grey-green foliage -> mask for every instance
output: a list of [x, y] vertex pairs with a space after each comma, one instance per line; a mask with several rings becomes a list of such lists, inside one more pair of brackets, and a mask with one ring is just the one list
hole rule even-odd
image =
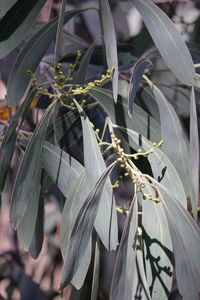
[[[162, 10], [150, 0], [130, 0], [130, 7], [134, 6], [140, 13], [149, 33], [142, 31], [134, 41], [123, 44], [118, 43], [118, 34], [115, 29], [114, 7], [119, 3], [106, 0], [99, 0], [97, 10], [90, 7], [64, 11], [67, 1], [63, 0], [59, 16], [46, 24], [29, 39], [25, 40], [25, 31], [31, 27], [45, 1], [2, 1], [2, 17], [0, 24], [7, 24], [0, 31], [0, 57], [6, 56], [24, 39], [24, 45], [10, 73], [8, 84], [8, 105], [16, 108], [16, 113], [9, 109], [12, 118], [0, 124], [8, 129], [1, 131], [0, 164], [0, 191], [4, 193], [4, 186], [15, 161], [11, 165], [13, 154], [21, 161], [12, 191], [10, 220], [12, 227], [17, 231], [24, 247], [33, 258], [37, 258], [42, 248], [44, 233], [45, 205], [49, 200], [47, 196], [56, 186], [60, 192], [60, 199], [53, 200], [56, 204], [56, 212], [52, 216], [51, 228], [48, 232], [48, 237], [58, 220], [59, 210], [62, 216], [60, 247], [64, 266], [62, 272], [60, 290], [70, 283], [80, 290], [85, 282], [89, 266], [94, 269], [91, 287], [91, 300], [97, 299], [101, 286], [102, 250], [117, 252], [110, 291], [110, 299], [167, 300], [175, 277], [178, 289], [184, 299], [198, 300], [200, 291], [199, 283], [200, 273], [199, 255], [200, 249], [200, 236], [197, 222], [198, 212], [199, 172], [199, 150], [198, 127], [199, 91], [197, 87], [193, 87], [195, 71], [191, 55], [185, 43], [172, 22]], [[84, 19], [84, 12], [89, 10], [97, 17], [102, 32], [90, 43], [82, 38], [64, 31], [63, 25], [80, 13]], [[178, 93], [179, 109], [182, 95], [189, 104], [187, 115], [190, 115], [190, 130], [188, 139], [177, 111], [177, 106], [176, 97]], [[174, 83], [159, 82], [160, 60]], [[149, 49], [150, 44], [140, 56], [136, 57], [140, 50], [141, 40], [154, 42], [158, 51]], [[30, 121], [33, 115], [30, 108], [30, 118], [26, 118], [29, 108], [35, 106], [41, 119], [36, 121], [35, 128]], [[121, 240], [118, 241], [118, 218], [126, 217]], [[34, 90], [30, 89], [30, 77], [26, 74], [29, 68], [32, 72]], [[195, 56], [195, 63], [199, 63], [200, 55], [196, 49]], [[187, 210], [187, 206], [191, 203], [192, 217]], [[52, 55], [45, 56], [47, 49]]]

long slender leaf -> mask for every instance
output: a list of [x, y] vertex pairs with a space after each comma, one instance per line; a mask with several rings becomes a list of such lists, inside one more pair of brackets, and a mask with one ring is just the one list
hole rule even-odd
[[104, 185], [110, 173], [116, 164], [115, 162], [109, 166], [101, 176], [93, 187], [91, 191], [87, 197], [79, 213], [72, 231], [71, 234], [65, 259], [60, 288], [60, 289], [64, 288], [68, 284], [69, 284], [77, 270], [81, 259], [85, 252], [91, 236], [100, 201]]
[[57, 184], [58, 187], [65, 197], [68, 197], [72, 187], [82, 172], [83, 172], [84, 168], [80, 163], [69, 155], [64, 151], [58, 147], [54, 145], [47, 142], [45, 142], [43, 146], [43, 155], [42, 160], [43, 166], [46, 171], [49, 175], [53, 182]]
[[98, 239], [97, 238], [95, 249], [95, 257], [94, 261], [93, 276], [92, 285], [91, 300], [96, 300], [97, 298], [98, 291], [99, 285], [100, 266], [100, 243]]
[[[16, 62], [13, 67], [8, 80], [8, 102], [10, 106], [14, 106], [18, 105], [26, 90], [30, 81], [30, 77], [27, 73], [27, 70], [35, 71], [38, 65], [48, 48], [52, 40], [56, 33], [57, 24], [59, 19], [55, 19], [48, 23], [31, 38], [26, 44], [19, 55]], [[73, 10], [65, 13], [64, 20], [64, 24], [73, 17], [79, 13], [85, 11], [84, 9], [76, 9], [78, 10]]]
[[[110, 180], [108, 179], [105, 184], [98, 210], [97, 215], [95, 222], [95, 228], [103, 243], [107, 249], [112, 250], [116, 250], [118, 242], [117, 217], [116, 210], [116, 206], [112, 198], [112, 194], [113, 192]], [[91, 123], [86, 115], [76, 101], [76, 104], [81, 114], [81, 120], [83, 131], [84, 158], [84, 163], [86, 171], [87, 182], [90, 189], [106, 168], [106, 166], [103, 158]], [[102, 225], [102, 220], [104, 221]]]
[[176, 276], [178, 287], [180, 293], [184, 299], [191, 299], [198, 300], [200, 292], [199, 282], [200, 274], [200, 262], [199, 258], [200, 244], [200, 234], [198, 226], [187, 211], [179, 203], [173, 196], [169, 191], [159, 184], [155, 182], [160, 192], [165, 213], [167, 218], [172, 241], [176, 270]]
[[138, 223], [138, 210], [137, 199], [138, 198], [134, 197], [131, 206], [124, 228], [118, 251], [117, 260], [116, 260], [114, 272], [112, 280], [111, 289], [110, 300], [132, 299], [133, 286], [132, 281], [136, 278], [132, 278], [130, 275], [134, 267], [135, 261], [135, 253], [133, 247], [137, 233]]
[[7, 173], [10, 166], [11, 161], [16, 143], [17, 133], [16, 129], [20, 118], [25, 118], [23, 117], [27, 114], [27, 110], [29, 109], [32, 99], [33, 99], [36, 92], [35, 90], [32, 90], [28, 95], [23, 104], [22, 103], [13, 117], [10, 124], [7, 129], [5, 133], [4, 138], [0, 147], [0, 168], [1, 172], [0, 177], [0, 191], [4, 190], [3, 189], [6, 178]]
[[138, 60], [133, 67], [132, 74], [130, 80], [129, 90], [128, 95], [128, 111], [130, 116], [132, 117], [133, 111], [133, 103], [135, 99], [136, 94], [139, 87], [139, 85], [145, 70], [151, 65], [151, 63], [150, 61], [143, 58], [142, 58]]
[[0, 18], [2, 18], [7, 11], [18, 1], [16, 0], [1, 0], [1, 5]]
[[189, 177], [191, 181], [191, 197], [192, 209], [195, 216], [196, 216], [196, 212], [198, 203], [199, 191], [199, 141], [198, 126], [197, 115], [195, 97], [194, 89], [192, 88], [191, 92], [190, 103], [190, 133], [189, 154]]
[[109, 5], [108, 0], [99, 0], [102, 23], [103, 31], [103, 36], [105, 45], [107, 64], [109, 69], [115, 68], [113, 78], [113, 93], [114, 101], [117, 102], [118, 88], [118, 63], [117, 48], [116, 35], [113, 21], [111, 11]]
[[67, 0], [62, 0], [62, 4], [61, 6], [59, 18], [56, 37], [55, 49], [54, 66], [55, 68], [57, 64], [59, 59], [60, 53], [61, 43], [62, 33], [64, 21], [64, 16], [66, 4]]
[[190, 192], [190, 183], [188, 179], [189, 171], [189, 159], [187, 146], [182, 127], [178, 117], [173, 107], [167, 100], [164, 95], [156, 86], [149, 83], [152, 89], [157, 104], [159, 109], [161, 128], [162, 138], [164, 142], [162, 149], [174, 165], [182, 181], [187, 197]]
[[0, 35], [0, 59], [1, 59], [12, 51], [24, 38], [28, 31], [32, 26], [38, 14], [42, 7], [45, 3], [45, 0], [34, 0], [30, 1], [24, 0], [19, 0], [10, 8], [0, 21], [0, 26], [1, 30]]
[[149, 0], [129, 0], [136, 8], [140, 13], [151, 35], [154, 42], [161, 54], [164, 60], [167, 65], [177, 78], [178, 78], [184, 83], [188, 85], [192, 85], [193, 84], [195, 72], [192, 59], [188, 49], [185, 43], [182, 38], [177, 31], [174, 25], [167, 15], [153, 3]]
[[[18, 227], [26, 210], [28, 203], [35, 202], [39, 201], [38, 196], [39, 194], [41, 174], [42, 152], [42, 147], [47, 127], [51, 113], [55, 103], [52, 103], [46, 111], [41, 121], [37, 126], [35, 131], [28, 145], [25, 153], [19, 168], [15, 182], [12, 195], [11, 212], [11, 223], [14, 229]], [[33, 216], [31, 215], [31, 211], [29, 211], [30, 217], [30, 223], [33, 217], [34, 220], [35, 215]]]

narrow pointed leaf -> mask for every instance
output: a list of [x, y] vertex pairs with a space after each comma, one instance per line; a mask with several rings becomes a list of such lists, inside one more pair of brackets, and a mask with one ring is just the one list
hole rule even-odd
[[[8, 100], [9, 106], [14, 106], [18, 105], [26, 90], [30, 81], [30, 77], [27, 73], [27, 70], [35, 71], [53, 39], [56, 33], [57, 23], [58, 25], [58, 19], [53, 20], [47, 24], [40, 30], [27, 42], [17, 58], [16, 62], [13, 67], [8, 80]], [[64, 20], [64, 24], [73, 17], [84, 10], [78, 9], [77, 10], [73, 10], [65, 13]]]
[[55, 49], [54, 67], [56, 67], [57, 64], [59, 59], [60, 54], [62, 34], [64, 21], [64, 16], [66, 4], [67, 0], [62, 0], [62, 4], [61, 6], [59, 18], [58, 22], [56, 38]]
[[[113, 192], [110, 179], [108, 179], [105, 184], [100, 203], [97, 215], [95, 222], [95, 228], [103, 243], [107, 249], [112, 250], [116, 250], [118, 242], [117, 218], [116, 207], [115, 203], [112, 199], [112, 194]], [[106, 168], [106, 166], [103, 158], [91, 123], [77, 102], [75, 102], [81, 114], [81, 119], [83, 131], [84, 158], [84, 163], [86, 171], [87, 182], [90, 189]], [[103, 224], [101, 223], [104, 219]]]
[[132, 74], [130, 80], [128, 95], [128, 108], [129, 116], [132, 117], [133, 111], [133, 103], [135, 99], [136, 94], [139, 87], [140, 82], [145, 71], [151, 64], [151, 62], [150, 61], [143, 58], [142, 58], [138, 60], [133, 67], [132, 72]]
[[198, 123], [197, 118], [196, 103], [194, 89], [193, 87], [191, 91], [190, 104], [190, 133], [189, 154], [189, 177], [191, 181], [191, 197], [192, 209], [195, 216], [196, 216], [196, 212], [198, 203], [199, 191], [199, 142]]
[[171, 236], [175, 261], [176, 278], [180, 294], [182, 295], [184, 299], [191, 299], [198, 300], [200, 292], [199, 282], [200, 274], [200, 262], [199, 258], [200, 244], [200, 232], [198, 226], [187, 211], [179, 203], [168, 190], [167, 190], [162, 186], [160, 184], [156, 183], [161, 195], [163, 205], [168, 222], [168, 224]]
[[94, 261], [93, 276], [92, 285], [91, 300], [96, 300], [97, 298], [98, 291], [99, 285], [100, 266], [100, 243], [98, 239], [97, 238], [95, 249], [95, 257]]
[[23, 104], [22, 103], [13, 117], [10, 124], [7, 129], [5, 133], [4, 138], [0, 147], [0, 171], [1, 169], [0, 178], [0, 192], [3, 189], [7, 173], [10, 166], [11, 161], [13, 154], [16, 142], [17, 134], [17, 126], [19, 122], [20, 118], [24, 118], [30, 106], [32, 99], [33, 99], [36, 92], [35, 90], [32, 90], [28, 95]]
[[99, 1], [100, 5], [100, 10], [101, 14], [103, 31], [103, 35], [105, 46], [106, 53], [107, 65], [109, 69], [115, 68], [113, 78], [113, 93], [114, 101], [117, 102], [118, 88], [118, 62], [117, 47], [116, 36], [113, 19], [108, 0], [101, 0]]
[[61, 289], [68, 285], [72, 279], [78, 268], [81, 259], [85, 252], [91, 236], [101, 197], [104, 185], [110, 173], [116, 164], [115, 162], [109, 166], [101, 176], [93, 187], [91, 191], [87, 197], [79, 213], [72, 231], [71, 234], [66, 255], [65, 258], [60, 289]]
[[19, 0], [10, 8], [0, 21], [0, 26], [1, 30], [0, 35], [0, 59], [1, 59], [15, 49], [19, 43], [23, 40], [28, 31], [32, 26], [43, 5], [45, 4], [45, 0], [34, 0], [30, 1], [26, 0]]
[[42, 160], [43, 166], [46, 171], [49, 175], [53, 182], [57, 184], [58, 187], [65, 197], [68, 197], [71, 189], [76, 181], [79, 177], [82, 172], [83, 172], [84, 168], [80, 163], [69, 155], [64, 151], [58, 147], [54, 145], [47, 142], [45, 142], [43, 146], [43, 151]]
[[188, 179], [189, 171], [189, 162], [188, 151], [186, 142], [181, 124], [177, 115], [173, 107], [167, 100], [162, 92], [154, 85], [151, 86], [157, 104], [159, 109], [161, 128], [161, 132], [162, 138], [164, 142], [162, 148], [163, 150], [174, 165], [182, 181], [187, 197], [190, 192], [190, 184]]
[[2, 18], [7, 11], [18, 1], [16, 0], [1, 0], [1, 5], [0, 18]]
[[133, 285], [132, 283], [134, 279], [130, 275], [134, 267], [135, 263], [135, 253], [133, 247], [137, 233], [138, 223], [138, 212], [137, 199], [138, 198], [134, 197], [131, 206], [123, 231], [118, 251], [117, 259], [116, 260], [114, 272], [112, 280], [111, 289], [110, 300], [132, 299]]
[[11, 223], [14, 229], [17, 228], [26, 210], [28, 203], [38, 201], [38, 196], [40, 187], [39, 183], [41, 178], [42, 149], [42, 147], [47, 127], [52, 110], [55, 107], [53, 102], [46, 111], [41, 121], [37, 126], [33, 135], [28, 145], [23, 158], [20, 165], [15, 182], [12, 195], [11, 212]]
[[189, 51], [184, 41], [177, 31], [173, 23], [164, 12], [153, 3], [149, 0], [129, 0], [136, 8], [140, 13], [153, 40], [155, 44], [162, 56], [166, 64], [169, 68], [179, 80], [188, 85], [192, 85], [193, 84], [195, 72], [192, 59]]

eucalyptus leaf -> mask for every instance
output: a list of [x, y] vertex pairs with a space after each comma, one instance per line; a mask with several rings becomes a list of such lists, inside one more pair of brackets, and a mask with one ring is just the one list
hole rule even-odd
[[[18, 45], [24, 38], [34, 23], [35, 20], [41, 9], [45, 3], [45, 0], [35, 0], [29, 1], [25, 0], [21, 0], [16, 2], [12, 1], [14, 5], [10, 8], [0, 21], [0, 26], [1, 30], [0, 35], [0, 60], [4, 57], [17, 47]], [[7, 4], [9, 8], [9, 0]], [[6, 8], [4, 3], [4, 9]]]
[[[53, 39], [55, 35], [58, 22], [58, 17], [44, 26], [27, 42], [22, 50], [19, 55], [13, 67], [9, 76], [8, 83], [8, 100], [9, 106], [14, 106], [18, 105], [26, 90], [31, 79], [29, 75], [27, 74], [27, 70], [35, 71]], [[78, 9], [77, 10], [73, 10], [65, 13], [64, 18], [64, 24], [68, 21], [73, 17], [79, 13], [86, 10]], [[29, 58], [31, 54], [31, 59]]]
[[16, 129], [20, 119], [21, 118], [23, 119], [26, 115], [28, 110], [35, 95], [36, 91], [32, 89], [25, 100], [20, 106], [13, 117], [5, 133], [2, 143], [0, 147], [0, 168], [1, 172], [0, 179], [0, 191], [2, 191], [4, 186], [8, 170], [10, 166], [11, 161], [15, 147], [17, 136], [17, 131]]
[[[39, 201], [38, 197], [39, 193], [41, 176], [42, 148], [44, 140], [47, 127], [52, 111], [54, 107], [55, 103], [52, 103], [46, 111], [42, 119], [38, 124], [32, 137], [28, 145], [18, 171], [15, 182], [12, 194], [11, 211], [11, 223], [13, 228], [16, 229], [20, 223], [28, 205], [30, 208], [31, 202], [37, 202]], [[30, 216], [32, 211], [29, 211]]]
[[160, 52], [166, 64], [169, 68], [179, 80], [188, 85], [193, 85], [195, 72], [192, 59], [189, 51], [184, 41], [177, 31], [173, 23], [163, 11], [159, 8], [154, 3], [149, 0], [129, 0], [136, 8], [140, 13], [151, 36], [156, 46]]
[[199, 142], [198, 123], [196, 105], [195, 94], [194, 89], [193, 87], [191, 91], [190, 102], [190, 133], [189, 154], [189, 176], [191, 183], [191, 198], [192, 210], [196, 218], [196, 212], [198, 203], [199, 195]]
[[132, 299], [133, 287], [132, 281], [133, 281], [132, 275], [131, 271], [133, 271], [135, 264], [135, 252], [133, 248], [134, 243], [137, 235], [138, 221], [138, 212], [137, 197], [135, 196], [132, 202], [126, 222], [123, 231], [119, 247], [113, 276], [112, 280], [111, 289], [110, 300]]
[[104, 185], [110, 173], [116, 164], [115, 162], [109, 166], [104, 172], [98, 180], [93, 187], [85, 200], [83, 205], [79, 213], [72, 231], [65, 258], [64, 265], [61, 282], [60, 289], [62, 289], [69, 284], [77, 270], [80, 263], [81, 259], [84, 254], [86, 250], [91, 236], [101, 197]]
[[113, 19], [108, 0], [100, 0], [99, 2], [100, 6], [100, 10], [102, 23], [103, 35], [105, 45], [106, 55], [107, 64], [109, 69], [112, 69], [114, 66], [114, 73], [112, 81], [113, 83], [113, 97], [115, 102], [117, 102], [118, 88], [118, 64], [117, 47], [116, 36]]
[[133, 111], [133, 103], [135, 99], [136, 94], [139, 87], [140, 82], [145, 71], [151, 64], [151, 63], [149, 60], [142, 58], [135, 63], [133, 67], [131, 76], [130, 81], [129, 89], [128, 94], [128, 107], [129, 107], [128, 111], [130, 116], [132, 117]]
[[[109, 250], [116, 250], [118, 242], [117, 218], [116, 209], [116, 205], [112, 200], [112, 196], [113, 192], [110, 179], [109, 178], [106, 182], [104, 187], [95, 222], [95, 228], [97, 232], [105, 247]], [[89, 188], [93, 188], [92, 187], [96, 181], [105, 170], [106, 166], [96, 138], [92, 124], [89, 120], [87, 116], [77, 102], [74, 102], [77, 106], [81, 116], [81, 120], [83, 132], [84, 159], [84, 163], [86, 171], [87, 181]], [[102, 224], [102, 219], [104, 221]]]

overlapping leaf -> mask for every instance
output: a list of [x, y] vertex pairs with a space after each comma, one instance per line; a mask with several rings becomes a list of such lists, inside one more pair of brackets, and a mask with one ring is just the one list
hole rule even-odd
[[[19, 102], [23, 96], [27, 88], [30, 81], [30, 77], [27, 73], [27, 70], [35, 71], [38, 65], [48, 48], [52, 40], [56, 33], [57, 23], [58, 23], [58, 19], [53, 20], [47, 24], [32, 37], [26, 44], [19, 55], [15, 64], [14, 65], [9, 77], [8, 84], [8, 102], [10, 106], [16, 106]], [[64, 24], [73, 17], [79, 13], [85, 11], [81, 9], [76, 9], [78, 10], [73, 10], [65, 13], [64, 20]]]
[[[27, 208], [33, 202], [36, 208], [39, 202], [39, 195], [41, 174], [42, 152], [42, 148], [47, 127], [52, 110], [55, 107], [53, 102], [46, 111], [41, 121], [37, 126], [33, 135], [28, 145], [21, 163], [18, 171], [14, 186], [12, 195], [11, 212], [11, 223], [14, 229], [18, 227]], [[31, 211], [27, 212], [30, 217], [30, 222], [35, 222], [37, 215], [33, 215]]]
[[109, 69], [115, 68], [113, 78], [113, 97], [115, 102], [117, 101], [118, 89], [118, 63], [117, 48], [116, 35], [113, 21], [111, 11], [110, 9], [108, 0], [100, 0], [99, 3], [100, 3], [100, 7], [101, 17], [102, 21], [103, 35], [105, 45], [107, 64]]
[[80, 263], [80, 261], [84, 254], [86, 250], [91, 236], [98, 210], [103, 189], [106, 181], [110, 173], [116, 164], [115, 162], [109, 166], [94, 185], [86, 199], [79, 213], [72, 231], [71, 234], [65, 259], [60, 289], [64, 288], [68, 284], [69, 284], [77, 270]]
[[140, 13], [153, 39], [155, 44], [160, 52], [164, 60], [167, 65], [177, 78], [178, 78], [184, 83], [188, 85], [192, 85], [193, 84], [195, 72], [192, 59], [188, 49], [185, 43], [182, 38], [177, 31], [174, 25], [167, 15], [152, 2], [149, 0], [129, 0], [136, 8]]
[[[0, 21], [0, 29], [1, 27], [0, 36], [0, 59], [8, 54], [17, 47], [17, 46], [24, 38], [28, 31], [32, 26], [38, 14], [42, 7], [45, 3], [45, 0], [34, 0], [30, 1], [24, 0], [14, 1], [9, 1], [6, 5], [3, 2], [3, 9], [10, 8]], [[10, 4], [14, 4], [11, 8]]]

